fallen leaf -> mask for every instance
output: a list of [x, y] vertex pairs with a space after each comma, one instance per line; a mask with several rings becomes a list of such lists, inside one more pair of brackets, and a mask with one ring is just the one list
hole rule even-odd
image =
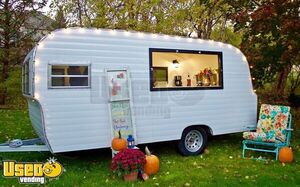
[[285, 163], [282, 162], [282, 166], [285, 167]]
[[205, 154], [208, 154], [209, 152], [208, 148], [207, 150], [206, 148], [204, 151]]
[[185, 183], [184, 186], [190, 186], [190, 183]]
[[245, 176], [245, 179], [249, 179], [249, 176]]

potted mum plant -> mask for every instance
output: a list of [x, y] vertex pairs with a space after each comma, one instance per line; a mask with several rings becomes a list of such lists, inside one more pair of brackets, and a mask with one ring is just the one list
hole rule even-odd
[[113, 172], [120, 176], [123, 175], [124, 180], [127, 181], [132, 181], [136, 180], [138, 175], [138, 171], [142, 169], [146, 162], [145, 156], [143, 152], [137, 149], [124, 149], [116, 154], [113, 158], [112, 161], [111, 168]]

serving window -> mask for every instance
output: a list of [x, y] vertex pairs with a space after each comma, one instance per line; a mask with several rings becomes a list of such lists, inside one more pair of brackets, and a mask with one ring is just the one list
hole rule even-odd
[[90, 87], [90, 66], [88, 65], [49, 65], [49, 75], [50, 73], [49, 80], [49, 87], [52, 88], [86, 88]]
[[208, 51], [182, 50], [172, 49], [159, 49], [149, 48], [150, 62], [150, 91], [169, 90], [178, 90], [182, 89], [186, 90], [201, 89], [223, 89], [222, 59], [222, 52]]

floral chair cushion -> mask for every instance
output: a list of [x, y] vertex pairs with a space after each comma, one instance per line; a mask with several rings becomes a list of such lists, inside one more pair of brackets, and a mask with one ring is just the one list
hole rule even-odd
[[284, 142], [286, 138], [286, 137], [283, 131], [287, 128], [290, 109], [290, 107], [286, 106], [282, 106], [272, 105], [262, 104], [261, 107], [256, 132], [244, 132], [243, 134], [243, 138], [257, 141], [272, 142], [279, 141]]

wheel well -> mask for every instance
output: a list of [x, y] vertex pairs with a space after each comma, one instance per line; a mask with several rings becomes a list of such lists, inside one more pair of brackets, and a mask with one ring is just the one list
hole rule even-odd
[[209, 126], [205, 125], [194, 125], [186, 127], [183, 131], [188, 128], [200, 128], [204, 129], [208, 136], [212, 136], [213, 135], [213, 131], [212, 130]]

